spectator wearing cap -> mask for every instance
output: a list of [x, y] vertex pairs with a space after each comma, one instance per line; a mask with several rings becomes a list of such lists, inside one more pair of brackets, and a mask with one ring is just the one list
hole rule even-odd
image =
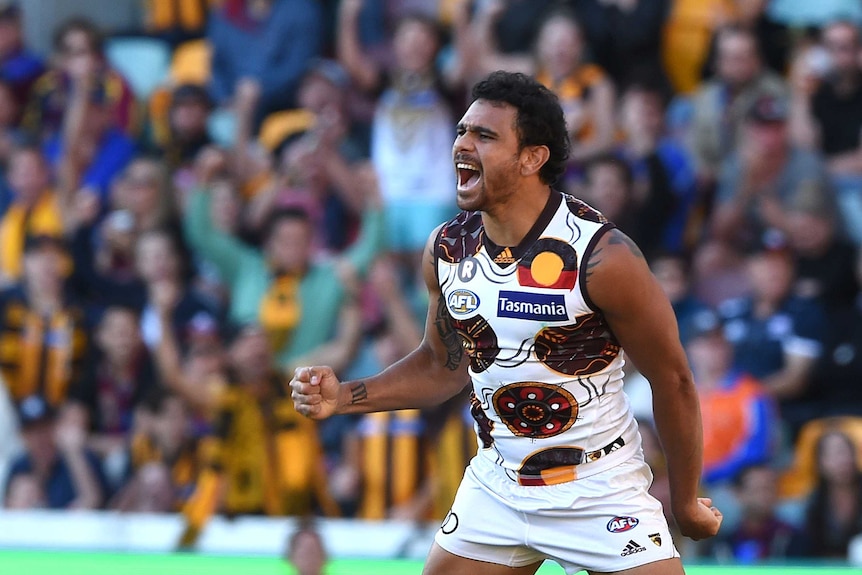
[[0, 220], [0, 273], [6, 282], [16, 282], [21, 276], [23, 245], [26, 237], [36, 235], [62, 236], [68, 221], [68, 206], [65, 200], [51, 189], [51, 173], [41, 150], [36, 147], [20, 146], [12, 152], [7, 170], [7, 179], [13, 195], [11, 204]]
[[812, 182], [806, 182], [795, 193], [787, 208], [787, 239], [794, 252], [797, 270], [794, 291], [799, 296], [816, 298], [830, 312], [853, 305], [860, 288], [855, 271], [857, 248], [842, 234], [838, 215], [828, 198], [824, 197], [827, 191]]
[[21, 19], [21, 9], [16, 1], [4, 0], [0, 5], [0, 78], [11, 87], [16, 101], [19, 107], [23, 107], [26, 102], [32, 85], [44, 71], [44, 65], [41, 59], [25, 47]]
[[25, 450], [12, 464], [4, 493], [5, 505], [15, 508], [32, 507], [44, 507], [52, 509], [95, 509], [101, 506], [106, 495], [105, 482], [97, 457], [86, 448], [86, 433], [75, 425], [72, 418], [63, 414], [57, 415], [52, 407], [37, 394], [21, 399], [17, 408]]
[[243, 79], [253, 79], [260, 85], [260, 95], [255, 116], [258, 123], [271, 112], [289, 108], [294, 104], [295, 92], [311, 58], [317, 56], [320, 50], [321, 28], [321, 11], [319, 5], [311, 0], [229, 0], [211, 14], [207, 29], [207, 36], [213, 48], [211, 93], [217, 105], [225, 105], [236, 96], [238, 87]]
[[804, 393], [815, 363], [822, 354], [825, 326], [823, 309], [815, 299], [798, 297], [792, 293], [795, 276], [793, 256], [783, 240], [767, 236], [759, 248], [747, 257], [746, 266], [751, 292], [747, 296], [726, 301], [719, 305], [718, 311], [724, 323], [724, 334], [733, 347], [733, 369], [748, 373], [762, 382], [768, 392], [780, 402], [782, 416], [792, 418], [791, 411]]
[[[765, 96], [755, 100], [747, 110], [740, 134], [742, 138], [738, 150], [727, 159], [722, 166], [711, 224], [713, 237], [719, 241], [743, 249], [749, 249], [757, 244], [763, 231], [770, 228], [787, 230], [786, 210], [802, 184], [819, 186], [824, 190], [830, 190], [824, 162], [817, 153], [792, 145], [788, 139], [788, 106], [786, 100]], [[827, 204], [833, 199], [830, 193], [821, 196]]]
[[65, 402], [69, 389], [79, 379], [88, 347], [83, 310], [67, 294], [63, 286], [70, 263], [64, 240], [50, 236], [29, 236], [24, 244], [23, 274], [20, 282], [0, 292], [0, 356], [0, 369], [14, 401], [22, 401], [26, 398], [36, 396], [52, 408], [57, 408]]
[[200, 151], [213, 143], [208, 128], [208, 120], [213, 109], [213, 103], [207, 89], [202, 86], [191, 84], [182, 84], [173, 89], [169, 96], [170, 101], [164, 123], [153, 125], [152, 144], [153, 152], [163, 159], [172, 172], [190, 168]]
[[267, 181], [250, 201], [246, 219], [249, 229], [258, 233], [273, 209], [290, 205], [307, 208], [315, 223], [315, 247], [323, 251], [340, 252], [353, 240], [364, 204], [361, 183], [356, 171], [361, 160], [367, 156], [367, 136], [350, 118], [347, 97], [350, 81], [344, 69], [335, 60], [315, 59], [304, 76], [297, 95], [298, 109], [272, 115], [265, 120], [258, 141], [277, 156], [274, 168], [268, 175]]
[[31, 92], [24, 119], [25, 127], [43, 142], [59, 134], [63, 128], [64, 118], [70, 108], [69, 103], [77, 91], [86, 90], [90, 96], [82, 98], [97, 100], [105, 110], [106, 119], [110, 125], [125, 133], [130, 133], [135, 129], [134, 116], [135, 101], [131, 88], [119, 73], [108, 66], [103, 50], [103, 38], [101, 32], [91, 20], [76, 17], [64, 21], [53, 33], [53, 66], [36, 81]]
[[783, 80], [776, 74], [764, 68], [758, 48], [757, 39], [751, 31], [737, 27], [729, 27], [719, 31], [716, 40], [716, 74], [700, 87], [694, 95], [692, 102], [694, 113], [689, 134], [689, 146], [694, 157], [697, 172], [702, 182], [711, 183], [718, 177], [724, 161], [728, 159], [739, 143], [745, 143], [742, 127], [749, 109], [754, 101], [766, 95], [776, 98], [785, 98], [788, 91]]
[[767, 462], [774, 452], [773, 431], [778, 421], [778, 415], [771, 397], [759, 382], [746, 372], [734, 367], [734, 349], [725, 337], [718, 319], [706, 323], [688, 343], [687, 350], [695, 380], [703, 417], [704, 461], [703, 480], [712, 484], [732, 480], [745, 466]]
[[862, 196], [859, 191], [862, 180], [862, 69], [860, 32], [857, 24], [849, 21], [837, 21], [823, 28], [819, 43], [802, 52], [796, 61], [793, 72], [793, 90], [791, 124], [791, 137], [798, 146], [822, 152], [827, 162], [827, 170], [836, 180], [842, 211], [850, 231], [857, 243], [862, 243]]

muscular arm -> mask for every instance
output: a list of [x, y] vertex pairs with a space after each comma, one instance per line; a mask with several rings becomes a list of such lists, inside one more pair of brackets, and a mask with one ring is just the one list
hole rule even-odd
[[425, 407], [436, 405], [455, 395], [469, 383], [467, 364], [460, 337], [454, 329], [439, 287], [434, 269], [433, 241], [437, 234], [436, 229], [429, 239], [423, 259], [423, 274], [429, 293], [429, 305], [424, 337], [419, 346], [403, 359], [377, 375], [358, 381], [338, 382], [329, 367], [305, 367], [297, 369], [292, 384], [294, 401], [299, 412], [314, 418], [324, 418], [337, 413], [361, 413]]
[[594, 303], [604, 314], [609, 325], [629, 357], [638, 369], [650, 382], [653, 392], [653, 407], [656, 426], [668, 463], [673, 513], [684, 534], [696, 539], [713, 535], [717, 529], [712, 512], [698, 503], [697, 496], [702, 467], [702, 429], [698, 397], [684, 351], [680, 343], [676, 320], [669, 302], [649, 270], [642, 254], [633, 241], [618, 230], [610, 230], [599, 242], [590, 257], [587, 267], [587, 289]]

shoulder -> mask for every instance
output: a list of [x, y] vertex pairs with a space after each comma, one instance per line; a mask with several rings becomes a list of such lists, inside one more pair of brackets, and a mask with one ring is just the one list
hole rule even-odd
[[585, 202], [568, 194], [563, 193], [562, 196], [570, 212], [576, 217], [580, 219], [599, 224], [608, 224], [609, 220], [600, 212]]
[[437, 231], [433, 233], [430, 239], [435, 257], [449, 263], [456, 263], [467, 257], [474, 255], [480, 250], [484, 234], [484, 228], [480, 212], [462, 212], [455, 217], [439, 227]]

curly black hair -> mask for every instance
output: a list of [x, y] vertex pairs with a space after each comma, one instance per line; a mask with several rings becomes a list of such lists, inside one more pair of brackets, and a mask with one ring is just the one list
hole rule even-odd
[[570, 149], [570, 143], [563, 112], [556, 95], [536, 80], [526, 74], [496, 71], [476, 84], [471, 91], [474, 101], [479, 99], [511, 105], [517, 110], [516, 125], [520, 148], [531, 146], [546, 146], [550, 152], [549, 158], [539, 171], [540, 180], [549, 185], [553, 185], [564, 172]]

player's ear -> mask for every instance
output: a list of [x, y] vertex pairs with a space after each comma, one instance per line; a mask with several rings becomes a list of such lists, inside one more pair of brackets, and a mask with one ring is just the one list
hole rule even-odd
[[549, 159], [550, 152], [547, 146], [541, 145], [536, 146], [527, 146], [522, 149], [520, 156], [520, 170], [522, 176], [529, 176], [538, 173], [541, 168]]

